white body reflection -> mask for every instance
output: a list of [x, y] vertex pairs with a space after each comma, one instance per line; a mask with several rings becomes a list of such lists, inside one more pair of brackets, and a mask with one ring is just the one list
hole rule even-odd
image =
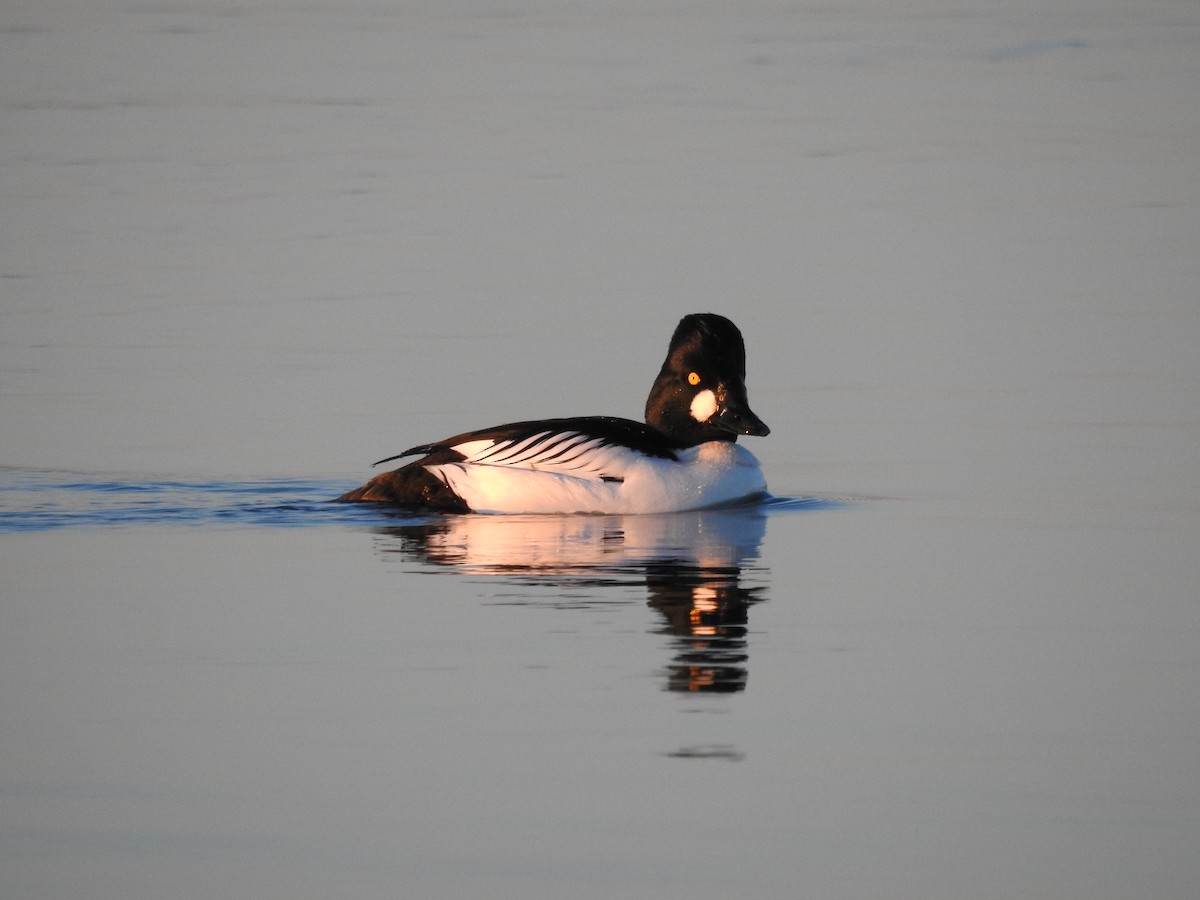
[[663, 616], [659, 632], [671, 637], [672, 658], [665, 671], [668, 689], [678, 691], [737, 691], [745, 689], [749, 675], [746, 639], [749, 606], [765, 599], [766, 571], [753, 565], [766, 529], [766, 514], [756, 506], [664, 515], [614, 516], [447, 516], [379, 529], [381, 549], [464, 574], [502, 576], [526, 583], [585, 584], [602, 594], [606, 586], [646, 585], [648, 604]]

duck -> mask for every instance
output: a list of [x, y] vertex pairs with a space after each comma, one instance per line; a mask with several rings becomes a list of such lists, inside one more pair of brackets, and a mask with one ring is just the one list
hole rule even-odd
[[730, 319], [712, 312], [684, 315], [671, 337], [666, 357], [648, 395], [643, 422], [611, 416], [584, 416], [530, 420], [474, 430], [412, 448], [372, 464], [376, 466], [411, 456], [420, 457], [336, 498], [338, 502], [379, 503], [418, 513], [541, 514], [651, 514], [680, 512], [755, 502], [766, 496], [766, 482], [758, 459], [736, 439], [741, 436], [767, 436], [771, 429], [750, 409], [745, 382], [746, 355], [743, 335]]

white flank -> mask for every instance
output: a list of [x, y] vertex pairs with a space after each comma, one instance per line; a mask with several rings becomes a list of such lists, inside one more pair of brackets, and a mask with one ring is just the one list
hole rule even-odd
[[[731, 442], [711, 442], [679, 452], [677, 461], [653, 458], [622, 447], [595, 447], [596, 442], [578, 435], [578, 443], [556, 460], [524, 459], [515, 464], [493, 464], [465, 461], [427, 467], [478, 513], [593, 513], [634, 514], [676, 512], [726, 504], [764, 493], [767, 486], [756, 457], [742, 446]], [[604, 480], [601, 475], [623, 481]]]

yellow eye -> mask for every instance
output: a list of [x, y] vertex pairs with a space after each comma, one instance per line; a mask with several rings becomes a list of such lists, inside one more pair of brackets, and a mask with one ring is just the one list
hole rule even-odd
[[699, 374], [695, 372], [690, 372], [687, 377], [688, 384], [695, 386], [702, 380]]

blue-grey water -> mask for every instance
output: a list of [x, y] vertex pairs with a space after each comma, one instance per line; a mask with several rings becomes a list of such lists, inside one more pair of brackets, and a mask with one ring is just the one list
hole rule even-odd
[[[1196, 176], [1200, 12], [1191, 0], [804, 4], [231, 2], [39, 0], [0, 8], [0, 897], [29, 898], [833, 898], [1193, 898], [1200, 879], [1200, 353], [1200, 180]], [[677, 318], [701, 310], [730, 315], [747, 337], [749, 399], [773, 433], [745, 442], [762, 460], [773, 498], [758, 506], [669, 516], [422, 517], [328, 501], [371, 475], [369, 461], [466, 429], [541, 415], [638, 416]]]

